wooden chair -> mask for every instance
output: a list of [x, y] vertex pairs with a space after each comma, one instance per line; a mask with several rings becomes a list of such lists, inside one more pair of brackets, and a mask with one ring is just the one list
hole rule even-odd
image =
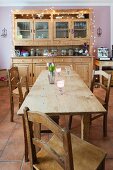
[[[91, 85], [91, 91], [94, 92], [94, 88], [97, 87], [99, 87], [101, 91], [102, 90], [103, 90], [104, 96], [102, 96], [102, 97], [97, 94], [96, 95], [97, 98], [102, 104], [106, 110], [107, 111], [106, 114], [102, 114], [102, 113], [94, 115], [91, 116], [91, 122], [96, 119], [100, 117], [103, 117], [103, 135], [106, 136], [107, 136], [107, 123], [108, 107], [109, 100], [110, 88], [111, 78], [111, 74], [109, 74], [102, 70], [96, 70], [98, 71], [94, 71], [93, 76], [93, 77]], [[104, 81], [100, 82], [102, 81], [97, 82], [99, 81], [96, 81], [97, 77], [97, 75], [99, 79], [103, 80], [103, 79], [107, 81], [107, 82], [105, 86]]]
[[[8, 70], [8, 75], [9, 85], [10, 99], [11, 115], [11, 119], [10, 117], [11, 122], [13, 122], [14, 112], [14, 96], [16, 95], [19, 99], [19, 107], [20, 107], [28, 93], [29, 93], [29, 88], [27, 79], [26, 75], [25, 77], [21, 77], [20, 79], [18, 68], [16, 67], [12, 67], [12, 68]], [[24, 118], [22, 115], [23, 125], [24, 135], [25, 151], [25, 160], [27, 163], [28, 159], [28, 150], [27, 139], [26, 134], [25, 123]]]
[[[25, 162], [28, 162], [28, 145], [27, 138], [26, 129], [24, 116], [22, 115], [23, 126], [24, 136], [24, 144], [25, 148], [24, 146], [25, 152]], [[22, 81], [21, 81], [17, 83], [19, 98], [19, 105], [20, 107], [28, 93], [28, 91], [26, 91], [23, 95], [22, 86]]]
[[[43, 113], [36, 112], [32, 112], [27, 108], [25, 108], [24, 111], [25, 122], [27, 131], [28, 144], [29, 152], [30, 166], [31, 170], [39, 170], [37, 169], [46, 170], [104, 170], [105, 168], [105, 161], [106, 153], [99, 148], [71, 134], [68, 130], [64, 129], [63, 129], [50, 118], [50, 117]], [[45, 141], [44, 138], [40, 138], [40, 125], [43, 124], [49, 128], [53, 133], [52, 137], [48, 140], [50, 141]], [[37, 130], [36, 132], [36, 128], [37, 126]]]
[[[26, 130], [25, 121], [24, 116], [22, 116], [23, 124], [24, 138], [25, 153], [25, 162], [28, 162], [29, 158], [28, 160], [28, 144]], [[23, 94], [22, 87], [22, 81], [18, 82], [17, 84], [19, 95], [19, 105], [20, 107], [23, 102], [27, 94], [28, 94], [26, 90], [26, 93]], [[59, 116], [51, 116], [52, 120], [56, 122], [58, 125], [59, 123]], [[49, 133], [52, 132], [48, 129], [41, 128], [41, 133]]]
[[[26, 77], [22, 78], [20, 78], [18, 69], [17, 67], [13, 67], [10, 69], [8, 69], [8, 77], [9, 85], [10, 99], [11, 116], [10, 120], [12, 121], [10, 122], [13, 122], [14, 112], [14, 97], [15, 95], [19, 97], [19, 92], [17, 86], [18, 82], [22, 81], [24, 82], [23, 84], [22, 91], [25, 96], [28, 94], [29, 90], [27, 79]], [[22, 102], [19, 100], [19, 108]], [[23, 78], [24, 80], [24, 81], [22, 80]]]
[[[97, 98], [105, 108], [107, 112], [106, 111], [106, 115], [105, 113], [94, 114], [90, 116], [90, 122], [91, 122], [96, 119], [100, 117], [103, 117], [103, 136], [107, 136], [107, 122], [108, 106], [109, 98], [110, 90], [111, 74], [109, 74], [101, 70], [97, 70], [99, 71], [93, 71], [93, 76], [90, 89], [91, 89], [92, 93], [94, 89], [94, 87], [100, 87], [100, 89], [102, 89], [104, 93], [104, 97], [102, 98], [99, 97], [101, 96], [96, 96]], [[107, 84], [106, 86], [103, 82], [105, 81], [100, 82], [100, 81], [98, 82], [96, 81], [97, 77], [98, 75], [98, 78], [106, 79], [107, 83]], [[69, 123], [68, 125], [70, 130], [71, 128], [72, 120], [72, 116], [70, 116], [69, 119]]]

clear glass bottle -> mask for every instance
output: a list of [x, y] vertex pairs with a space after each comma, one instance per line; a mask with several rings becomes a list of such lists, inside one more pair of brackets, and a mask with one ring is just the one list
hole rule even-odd
[[30, 51], [30, 55], [33, 56], [35, 56], [35, 50], [32, 48]]

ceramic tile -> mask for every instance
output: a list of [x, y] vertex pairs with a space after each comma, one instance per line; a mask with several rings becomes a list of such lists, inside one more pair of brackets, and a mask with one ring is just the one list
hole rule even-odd
[[[20, 170], [21, 166], [21, 162], [0, 162], [0, 170]], [[26, 170], [27, 170], [27, 169], [26, 168]]]

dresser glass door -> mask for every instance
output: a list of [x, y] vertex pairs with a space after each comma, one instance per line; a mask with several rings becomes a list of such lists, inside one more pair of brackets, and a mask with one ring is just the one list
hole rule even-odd
[[16, 39], [22, 39], [20, 40], [24, 39], [22, 40], [28, 40], [33, 38], [33, 35], [32, 30], [33, 32], [32, 27], [32, 23], [29, 21], [17, 21], [16, 24], [17, 29], [15, 30], [17, 30], [16, 33]]
[[58, 39], [69, 38], [69, 23], [67, 22], [55, 22], [55, 36], [54, 34], [55, 37], [53, 38]]
[[49, 22], [35, 22], [35, 39], [49, 39]]
[[72, 35], [73, 33], [73, 38], [87, 38], [87, 22], [85, 21], [74, 21], [73, 24]]

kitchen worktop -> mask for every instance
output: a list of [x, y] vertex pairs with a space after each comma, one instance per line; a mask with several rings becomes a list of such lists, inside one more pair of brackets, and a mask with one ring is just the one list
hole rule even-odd
[[18, 56], [20, 57], [14, 56], [16, 57], [11, 57], [13, 58], [20, 59], [18, 58], [24, 59], [28, 59], [41, 58], [79, 58], [77, 57], [81, 58], [85, 58], [93, 57], [95, 56], [28, 56], [26, 57], [22, 56]]

